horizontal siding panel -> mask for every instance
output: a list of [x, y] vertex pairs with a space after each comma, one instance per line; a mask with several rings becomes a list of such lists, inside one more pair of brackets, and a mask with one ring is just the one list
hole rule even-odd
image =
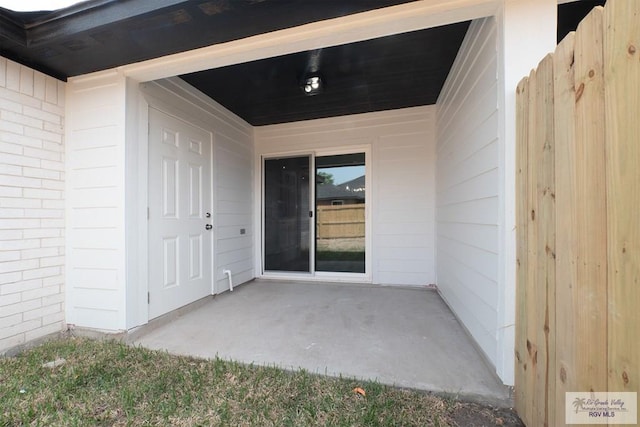
[[252, 204], [251, 200], [242, 200], [238, 201], [226, 200], [219, 198], [217, 202], [217, 206], [216, 211], [220, 214], [231, 214], [239, 212], [247, 212], [252, 210]]
[[413, 235], [420, 236], [425, 239], [431, 238], [433, 233], [431, 229], [422, 233], [417, 233], [415, 223], [395, 222], [397, 221], [389, 222], [375, 221], [376, 228], [375, 233], [376, 240], [380, 236], [386, 236], [390, 238], [396, 239], [396, 241], [402, 241], [406, 235]]
[[86, 229], [74, 236], [73, 243], [73, 247], [79, 249], [114, 249], [118, 248], [121, 241], [116, 228], [101, 228], [97, 229]]
[[121, 256], [117, 250], [117, 245], [116, 248], [110, 249], [99, 249], [73, 248], [72, 253], [75, 263], [85, 266], [85, 268], [106, 269], [113, 268], [117, 269], [119, 263], [121, 259]]
[[[440, 237], [437, 239], [438, 247], [438, 252], [452, 258], [456, 259], [459, 264], [464, 265], [482, 275], [492, 281], [497, 283], [497, 254], [467, 244], [465, 243]], [[469, 288], [477, 286], [475, 283], [469, 283]]]
[[435, 246], [432, 230], [427, 231], [429, 232], [405, 234], [400, 236], [396, 233], [386, 234], [376, 234], [376, 250], [380, 250], [384, 248], [390, 249], [405, 248], [421, 248], [425, 247], [430, 248], [434, 248]]
[[107, 311], [120, 312], [122, 303], [121, 294], [118, 289], [87, 289], [76, 287], [75, 286], [73, 298], [73, 306], [77, 308], [88, 309], [93, 309], [99, 311]]
[[101, 105], [79, 110], [74, 112], [74, 128], [75, 132], [88, 131], [92, 133], [98, 132], [105, 127], [117, 125], [117, 120], [120, 109], [114, 104], [106, 103], [108, 104]]
[[[477, 111], [480, 105], [483, 106], [493, 105], [497, 107], [497, 92], [494, 90], [497, 84], [497, 62], [492, 60], [489, 64], [483, 64], [484, 68], [480, 68], [472, 71], [480, 74], [473, 76], [475, 80], [463, 82], [457, 93], [457, 99], [448, 99], [449, 111], [444, 112], [445, 122], [440, 130], [444, 133], [450, 133], [458, 126], [454, 119], [450, 119], [447, 123], [447, 117], [467, 117], [472, 121], [478, 119], [478, 114], [470, 115], [471, 112]], [[495, 95], [495, 103], [492, 97], [487, 95], [492, 91]], [[478, 123], [471, 123], [472, 126]], [[491, 53], [495, 54], [495, 50]]]
[[225, 135], [214, 133], [214, 144], [216, 148], [216, 153], [226, 153], [230, 155], [234, 155], [242, 159], [250, 160], [252, 159], [253, 151], [251, 145], [237, 141]]
[[240, 234], [241, 229], [245, 229], [246, 236], [253, 236], [253, 229], [251, 224], [245, 224], [247, 225], [235, 226], [222, 226], [218, 225], [216, 229], [216, 236], [217, 244], [220, 245], [225, 244], [222, 242], [231, 239], [237, 239], [242, 237], [243, 235]]
[[216, 223], [218, 227], [222, 227], [235, 226], [244, 228], [248, 224], [252, 223], [252, 215], [248, 213], [244, 214], [216, 214]]
[[[469, 310], [469, 315], [474, 318], [473, 322], [478, 324], [486, 336], [496, 335], [497, 316], [496, 311], [492, 304], [487, 304], [484, 297], [479, 296], [487, 292], [479, 287], [470, 289], [462, 282], [458, 280], [458, 276], [446, 273], [445, 279], [452, 285], [446, 288], [450, 295], [454, 295], [457, 300], [464, 305], [464, 309]], [[454, 260], [446, 271], [451, 272], [455, 272], [459, 267], [458, 263]], [[444, 258], [444, 264], [448, 262], [448, 258]]]
[[[109, 310], [98, 307], [93, 307], [71, 306], [74, 314], [74, 324], [79, 325], [86, 328], [105, 329], [105, 325], [117, 325], [120, 320], [121, 315], [120, 310], [115, 309]], [[94, 293], [98, 291], [90, 291]]]
[[[352, 115], [335, 118], [322, 119], [279, 125], [257, 127], [255, 131], [257, 139], [267, 144], [271, 141], [276, 142], [280, 140], [299, 140], [301, 136], [314, 135], [320, 140], [326, 140], [335, 134], [352, 138], [361, 138], [367, 135], [374, 136], [389, 134], [401, 134], [406, 133], [409, 126], [414, 127], [417, 123], [421, 130], [427, 131], [433, 127], [433, 120], [426, 111], [427, 107], [416, 107], [404, 109]], [[260, 151], [267, 147], [259, 146]]]
[[403, 273], [394, 272], [380, 271], [378, 274], [378, 283], [385, 285], [426, 286], [434, 283], [430, 281], [427, 274], [423, 272], [413, 273], [415, 272], [401, 272]]
[[465, 292], [475, 295], [477, 299], [481, 300], [489, 307], [494, 307], [498, 298], [498, 286], [495, 281], [481, 274], [475, 270], [461, 263], [455, 258], [445, 253], [439, 253], [443, 258], [441, 263], [448, 266], [447, 275], [458, 284], [463, 283], [473, 283], [474, 286], [466, 288]]
[[470, 156], [452, 166], [446, 170], [439, 174], [439, 183], [438, 187], [439, 191], [450, 188], [458, 183], [463, 182], [490, 170], [498, 167], [499, 160], [499, 151], [498, 142], [495, 138], [491, 143], [483, 147], [478, 151]]
[[442, 222], [438, 224], [437, 234], [438, 238], [444, 238], [455, 241], [464, 242], [472, 246], [491, 252], [498, 254], [498, 227], [494, 224], [485, 225], [479, 224], [468, 224]]
[[217, 255], [218, 262], [222, 265], [228, 265], [246, 260], [251, 259], [253, 248], [241, 248], [241, 249], [229, 251], [221, 252], [220, 251]]
[[405, 203], [401, 205], [397, 205], [391, 208], [379, 211], [375, 213], [375, 218], [379, 223], [398, 222], [410, 223], [414, 225], [414, 231], [420, 233], [420, 232], [427, 233], [433, 229], [431, 225], [425, 222], [425, 220], [428, 216], [432, 221], [434, 217], [433, 215], [425, 215], [424, 212], [431, 211], [432, 207], [425, 203], [416, 204], [415, 206], [405, 201]]
[[117, 269], [107, 269], [75, 268], [69, 273], [69, 277], [77, 288], [110, 290], [117, 290], [118, 276]]
[[457, 294], [452, 293], [450, 288], [441, 289], [440, 293], [449, 307], [452, 307], [456, 316], [473, 337], [475, 342], [490, 361], [496, 361], [496, 336], [494, 332], [489, 331], [487, 327], [483, 327], [482, 323], [474, 316], [473, 306], [469, 306], [459, 299]]
[[489, 198], [498, 196], [499, 172], [496, 168], [480, 174], [465, 181], [460, 182], [453, 186], [442, 190], [438, 193], [439, 199], [439, 203], [443, 205], [449, 205], [470, 200]]
[[498, 263], [499, 238], [498, 233], [500, 181], [502, 174], [500, 168], [499, 137], [497, 31], [496, 20], [491, 17], [472, 22], [437, 103], [437, 145], [436, 237], [438, 288], [447, 302], [490, 360], [495, 363], [497, 351]]
[[[221, 274], [223, 269], [229, 269], [234, 274], [242, 272], [253, 271], [253, 260], [250, 258], [246, 258], [239, 261], [237, 261], [224, 265], [220, 263], [218, 269]], [[234, 286], [241, 283], [234, 281], [234, 282]]]
[[497, 26], [485, 20], [475, 20], [471, 25], [467, 33], [471, 36], [465, 38], [459, 50], [462, 54], [457, 57], [441, 92], [439, 99], [449, 101], [444, 106], [443, 113], [448, 116], [457, 116], [456, 112], [449, 109], [451, 105], [460, 105], [453, 101], [464, 95], [464, 90], [468, 90], [470, 85], [472, 87], [477, 79], [473, 77], [474, 71], [485, 69], [492, 64], [497, 64], [497, 51], [496, 38]]
[[[377, 254], [380, 259], [391, 260], [397, 260], [418, 261], [423, 262], [426, 260], [430, 259], [433, 252], [433, 246], [411, 247], [387, 247], [379, 245], [376, 250]], [[429, 269], [433, 268], [429, 265]]]
[[[490, 141], [498, 136], [498, 129], [490, 126], [484, 127], [487, 137], [482, 137], [476, 132], [484, 126], [481, 125], [494, 114], [497, 109], [497, 84], [483, 91], [483, 96], [475, 100], [470, 104], [464, 106], [461, 117], [464, 117], [457, 127], [453, 127], [450, 132], [443, 132], [439, 128], [438, 153], [439, 153], [451, 145], [450, 149], [455, 150], [458, 145], [461, 146], [466, 143], [474, 142], [476, 147], [481, 147], [485, 145], [479, 145], [483, 141]], [[477, 137], [480, 141], [474, 141]]]
[[82, 150], [117, 146], [118, 127], [111, 125], [95, 128], [87, 128], [80, 130], [73, 131], [73, 138], [82, 142], [75, 147], [76, 152]]
[[[72, 209], [70, 213], [70, 224], [73, 229], [90, 228], [106, 228], [117, 229], [123, 220], [118, 216], [122, 211], [122, 209], [118, 207], [98, 207], [94, 208], [80, 208]], [[69, 237], [71, 242], [75, 241], [73, 237], [80, 234], [76, 233]]]
[[73, 194], [74, 198], [73, 203], [73, 207], [77, 209], [86, 208], [109, 207], [113, 207], [118, 205], [122, 196], [122, 191], [116, 186], [110, 186], [112, 187], [84, 188], [73, 189]]
[[440, 222], [495, 225], [498, 223], [498, 197], [494, 197], [484, 199], [472, 200], [445, 206], [439, 206], [437, 213], [437, 221]]
[[229, 184], [229, 186], [218, 185], [216, 191], [216, 200], [221, 200], [237, 202], [243, 202], [247, 200], [253, 193], [252, 191], [240, 191], [238, 185]]
[[[73, 183], [74, 189], [92, 188], [91, 189], [106, 187], [114, 187], [114, 181], [113, 177], [117, 174], [119, 168], [115, 166], [108, 166], [108, 167], [85, 169], [77, 169], [69, 171], [69, 178]], [[88, 195], [94, 192], [87, 192]], [[83, 200], [79, 196], [78, 199]]]
[[218, 240], [216, 248], [217, 253], [220, 254], [241, 249], [253, 249], [253, 236], [247, 235], [240, 235], [239, 232], [232, 238], [222, 239]]
[[118, 166], [123, 159], [120, 158], [120, 151], [118, 147], [104, 147], [100, 148], [75, 150], [70, 153], [69, 158], [69, 163], [70, 169], [82, 169], [97, 168], [113, 166]]

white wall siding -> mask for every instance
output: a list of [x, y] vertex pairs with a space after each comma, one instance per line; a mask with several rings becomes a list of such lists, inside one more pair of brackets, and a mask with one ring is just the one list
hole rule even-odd
[[373, 283], [397, 285], [427, 285], [435, 282], [434, 252], [435, 190], [435, 107], [418, 107], [406, 109], [259, 127], [255, 129], [257, 168], [261, 164], [260, 157], [275, 154], [309, 152], [335, 149], [340, 150], [353, 146], [371, 146], [369, 163], [372, 187], [366, 192], [372, 203], [370, 210], [372, 230], [372, 269], [371, 276]]
[[499, 236], [500, 202], [499, 139], [497, 21], [490, 17], [473, 21], [463, 43], [437, 103], [437, 194], [436, 198], [437, 244], [437, 285], [443, 297], [475, 339], [490, 361], [496, 365], [499, 273]]
[[255, 277], [254, 268], [254, 255], [253, 162], [253, 127], [217, 103], [179, 79], [173, 78], [156, 82], [144, 83], [142, 88], [150, 103], [213, 133], [213, 181], [214, 269], [214, 289], [217, 294], [228, 289], [228, 281], [223, 271], [228, 269], [232, 272], [234, 286], [251, 280]]
[[67, 241], [67, 322], [82, 327], [109, 330], [126, 330], [125, 227], [124, 221], [125, 203], [125, 109], [126, 79], [116, 72], [107, 72], [84, 78], [70, 79], [67, 85]]
[[61, 331], [65, 328], [64, 313], [64, 178], [64, 150], [63, 137], [65, 94], [63, 82], [6, 59], [0, 56], [0, 353], [34, 339]]

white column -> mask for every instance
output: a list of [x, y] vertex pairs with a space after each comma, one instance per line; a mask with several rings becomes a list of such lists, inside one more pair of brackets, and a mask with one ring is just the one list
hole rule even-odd
[[125, 227], [125, 111], [126, 78], [115, 70], [69, 79], [66, 88], [66, 162], [65, 166], [66, 184], [66, 251], [67, 259], [66, 314], [67, 322], [80, 327], [112, 331], [124, 331], [126, 322]]
[[498, 12], [500, 53], [499, 81], [500, 85], [499, 108], [504, 112], [500, 128], [502, 149], [500, 162], [502, 173], [500, 194], [501, 198], [500, 239], [499, 252], [500, 256], [497, 355], [496, 371], [505, 384], [513, 385], [514, 381], [515, 308], [516, 247], [515, 236], [515, 207], [516, 203], [515, 184], [515, 139], [516, 133], [515, 110], [515, 90], [518, 82], [530, 72], [545, 55], [553, 51], [556, 45], [557, 11], [557, 0], [504, 0], [501, 10]]

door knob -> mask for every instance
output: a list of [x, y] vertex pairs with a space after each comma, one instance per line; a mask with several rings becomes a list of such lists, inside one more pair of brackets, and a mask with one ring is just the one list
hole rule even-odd
[[212, 225], [210, 224], [206, 224], [205, 228], [207, 229], [205, 230], [210, 230], [212, 229]]

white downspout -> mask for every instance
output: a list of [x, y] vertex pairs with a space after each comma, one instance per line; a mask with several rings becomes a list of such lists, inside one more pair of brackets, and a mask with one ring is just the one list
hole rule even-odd
[[233, 289], [232, 274], [230, 270], [226, 269], [224, 271], [223, 269], [223, 274], [225, 274], [227, 276], [229, 284], [229, 289], [232, 293]]

